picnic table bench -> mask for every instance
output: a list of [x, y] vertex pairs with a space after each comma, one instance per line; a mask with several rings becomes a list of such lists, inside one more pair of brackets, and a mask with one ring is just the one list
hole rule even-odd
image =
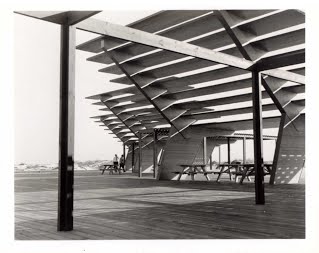
[[115, 168], [113, 164], [112, 165], [108, 164], [103, 165], [104, 167], [100, 169], [102, 172], [101, 174], [103, 175], [106, 170], [109, 171], [109, 174], [114, 174], [114, 170], [115, 172], [118, 171], [120, 175], [121, 173], [121, 168], [119, 167], [118, 166], [116, 171], [115, 169]]
[[[242, 184], [245, 178], [246, 178], [250, 181], [251, 181], [250, 176], [254, 176], [255, 175], [254, 164], [252, 163], [245, 164], [233, 163], [226, 163], [218, 165], [220, 166], [217, 167], [220, 168], [220, 171], [216, 181], [218, 182], [222, 174], [225, 173], [229, 174], [230, 179], [232, 182], [232, 175], [235, 175], [235, 182], [237, 182], [237, 178], [241, 176], [240, 183]], [[271, 173], [272, 168], [272, 164], [264, 164], [264, 175], [270, 175]]]
[[[246, 177], [250, 181], [252, 181], [250, 177], [255, 175], [254, 164], [250, 163], [245, 164], [235, 163], [225, 163], [220, 165], [215, 169], [221, 169], [218, 171], [206, 171], [206, 164], [181, 164], [182, 170], [178, 171], [171, 172], [179, 175], [178, 176], [177, 181], [181, 181], [180, 180], [183, 174], [186, 174], [191, 176], [193, 182], [196, 174], [202, 174], [206, 177], [207, 181], [211, 181], [207, 174], [217, 174], [218, 176], [216, 180], [218, 183], [222, 174], [228, 174], [231, 181], [233, 180], [231, 176], [235, 175], [235, 183], [239, 177], [241, 185]], [[264, 175], [270, 175], [272, 168], [272, 164], [264, 164]]]
[[174, 173], [179, 175], [177, 179], [179, 182], [183, 174], [185, 174], [190, 175], [192, 180], [194, 181], [195, 179], [195, 174], [204, 174], [205, 178], [206, 176], [207, 181], [210, 181], [210, 179], [208, 176], [208, 174], [212, 174], [216, 172], [206, 171], [206, 164], [181, 164], [182, 170], [173, 172]]

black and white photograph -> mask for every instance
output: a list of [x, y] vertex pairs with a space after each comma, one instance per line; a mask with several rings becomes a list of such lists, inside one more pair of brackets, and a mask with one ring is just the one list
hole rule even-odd
[[[6, 16], [10, 17], [11, 51], [9, 92], [3, 110], [11, 106], [9, 117], [1, 116], [8, 125], [11, 134], [2, 131], [4, 143], [12, 143], [4, 149], [12, 148], [11, 159], [2, 170], [8, 174], [9, 187], [1, 189], [8, 201], [10, 221], [6, 221], [12, 242], [11, 252], [164, 252], [215, 252], [318, 252], [319, 248], [316, 239], [319, 225], [317, 215], [318, 171], [316, 167], [317, 137], [316, 116], [318, 107], [314, 106], [318, 89], [313, 71], [317, 67], [312, 38], [307, 34], [312, 33], [314, 11], [299, 4], [271, 5], [222, 4], [212, 1], [199, 6], [141, 5], [130, 8], [135, 3], [115, 3], [116, 8], [108, 8], [108, 4], [82, 8], [37, 8], [15, 5]], [[8, 51], [1, 43], [1, 50]]]

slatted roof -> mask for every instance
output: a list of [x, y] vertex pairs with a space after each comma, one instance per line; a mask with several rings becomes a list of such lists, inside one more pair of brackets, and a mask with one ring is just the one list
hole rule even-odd
[[[225, 11], [209, 10], [184, 11], [170, 10], [156, 13], [127, 26], [148, 33], [159, 35], [165, 38], [154, 43], [148, 43], [148, 37], [143, 33], [139, 43], [112, 36], [101, 36], [77, 46], [77, 49], [93, 53], [87, 60], [106, 64], [103, 68], [96, 71], [119, 76], [109, 82], [124, 84], [127, 88], [93, 95], [87, 98], [95, 100], [94, 105], [103, 105], [102, 111], [108, 113], [95, 116], [119, 138], [128, 143], [137, 139], [139, 131], [147, 131], [154, 128], [172, 127], [177, 135], [190, 126], [203, 126], [209, 128], [240, 130], [252, 129], [252, 86], [250, 66], [257, 63], [261, 70], [280, 67], [281, 70], [264, 71], [262, 76], [272, 88], [285, 107], [298, 107], [297, 114], [292, 111], [291, 118], [304, 113], [305, 73], [304, 55], [305, 49], [305, 14], [297, 10], [229, 10]], [[262, 90], [264, 126], [272, 128], [278, 127], [280, 116], [277, 106], [269, 95], [268, 91]], [[175, 49], [171, 47], [163, 48], [167, 38], [175, 40], [176, 44], [191, 48], [196, 45], [199, 53], [185, 54], [186, 50]], [[223, 59], [225, 55], [225, 61], [213, 61], [208, 59]], [[224, 53], [215, 57], [214, 52]], [[180, 45], [179, 42], [188, 42]]]

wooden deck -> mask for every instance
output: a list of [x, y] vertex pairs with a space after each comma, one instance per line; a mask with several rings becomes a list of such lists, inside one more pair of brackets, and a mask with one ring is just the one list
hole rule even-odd
[[150, 178], [139, 179], [134, 175], [130, 174], [118, 175], [101, 174], [97, 171], [89, 172], [75, 172], [75, 181], [74, 232], [57, 232], [57, 173], [15, 173], [15, 240], [79, 240], [92, 239], [97, 240], [120, 239], [220, 239], [234, 238], [238, 239], [261, 238], [305, 238], [305, 185], [284, 185], [272, 186], [266, 185], [266, 205], [258, 206], [254, 204], [254, 184], [241, 185], [225, 181], [220, 183], [199, 181], [156, 181]]

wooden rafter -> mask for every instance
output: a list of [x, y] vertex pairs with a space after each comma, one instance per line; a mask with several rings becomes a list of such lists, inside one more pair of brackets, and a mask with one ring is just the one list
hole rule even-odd
[[126, 40], [138, 43], [156, 48], [162, 49], [173, 52], [182, 54], [187, 56], [191, 56], [231, 66], [242, 69], [247, 69], [253, 65], [253, 62], [242, 59], [229, 55], [204, 48], [187, 43], [167, 38], [162, 36], [156, 35], [141, 31], [135, 29], [98, 20], [94, 19], [87, 19], [77, 25], [78, 29], [109, 36]]

